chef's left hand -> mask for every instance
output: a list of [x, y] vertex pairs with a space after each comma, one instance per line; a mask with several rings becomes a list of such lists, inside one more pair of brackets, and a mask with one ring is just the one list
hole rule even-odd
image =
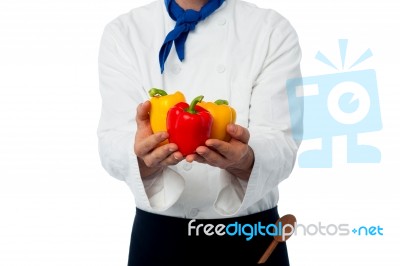
[[252, 149], [248, 144], [250, 133], [246, 128], [235, 124], [229, 124], [227, 127], [227, 133], [231, 136], [231, 140], [227, 142], [216, 139], [208, 139], [205, 146], [199, 146], [196, 150], [196, 154], [191, 154], [186, 157], [186, 161], [191, 162], [195, 161], [208, 164], [226, 170], [235, 176], [244, 180], [248, 180], [252, 170], [254, 162], [254, 154]]

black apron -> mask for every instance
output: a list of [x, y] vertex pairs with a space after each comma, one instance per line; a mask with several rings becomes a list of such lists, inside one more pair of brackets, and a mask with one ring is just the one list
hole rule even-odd
[[[238, 236], [237, 234], [233, 236], [226, 234], [222, 236], [217, 235], [215, 226], [219, 224], [227, 225], [236, 223], [241, 225], [248, 224], [253, 225], [261, 222], [262, 225], [275, 224], [279, 217], [277, 206], [275, 208], [251, 215], [224, 219], [197, 219], [191, 223], [191, 236], [189, 236], [189, 222], [193, 219], [186, 219], [160, 215], [146, 212], [137, 208], [132, 231], [128, 266], [179, 266], [202, 265], [232, 265], [245, 266], [258, 265], [258, 261], [273, 239], [273, 237], [267, 234], [264, 236], [258, 234], [250, 240], [245, 239], [250, 237], [244, 235]], [[274, 251], [264, 265], [275, 266], [289, 266], [289, 262], [287, 250], [285, 243], [279, 243]], [[207, 224], [212, 224], [214, 228], [207, 232], [214, 235], [208, 236], [204, 233], [204, 227]], [[233, 234], [235, 229], [232, 225], [229, 231]], [[196, 236], [197, 225], [199, 235]], [[248, 227], [245, 231], [249, 232]]]

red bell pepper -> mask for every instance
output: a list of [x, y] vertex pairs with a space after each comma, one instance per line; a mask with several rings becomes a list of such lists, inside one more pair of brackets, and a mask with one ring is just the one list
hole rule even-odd
[[210, 138], [211, 130], [213, 119], [210, 113], [205, 109], [195, 104], [202, 102], [203, 96], [198, 96], [191, 102], [190, 106], [185, 102], [181, 102], [177, 104], [168, 111], [167, 118], [167, 130], [169, 134], [169, 142], [177, 144], [179, 150], [184, 156], [195, 153], [196, 148], [200, 146], [205, 145], [205, 141]]

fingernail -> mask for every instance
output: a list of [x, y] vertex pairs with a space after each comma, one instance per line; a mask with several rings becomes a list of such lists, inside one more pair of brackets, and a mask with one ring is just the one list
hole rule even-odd
[[228, 125], [228, 130], [231, 131], [235, 131], [235, 125], [231, 124]]

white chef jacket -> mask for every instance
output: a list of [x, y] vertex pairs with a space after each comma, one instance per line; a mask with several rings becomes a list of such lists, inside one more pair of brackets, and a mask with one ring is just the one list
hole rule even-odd
[[[275, 11], [258, 8], [252, 4], [237, 0], [228, 0], [205, 20], [198, 23], [194, 31], [189, 33], [185, 47], [185, 60], [179, 62], [174, 45], [166, 62], [164, 74], [160, 73], [158, 54], [166, 35], [174, 28], [175, 22], [170, 18], [163, 0], [159, 0], [133, 10], [116, 18], [105, 27], [100, 46], [99, 63], [100, 90], [103, 102], [98, 131], [100, 157], [103, 166], [110, 175], [127, 183], [134, 195], [136, 206], [145, 211], [170, 216], [201, 219], [233, 217], [251, 214], [275, 207], [278, 201], [278, 184], [290, 175], [294, 165], [299, 143], [294, 140], [291, 134], [294, 126], [301, 126], [301, 115], [296, 120], [291, 122], [285, 85], [289, 78], [300, 77], [300, 65], [301, 54], [297, 34], [288, 21]], [[247, 182], [240, 180], [225, 170], [204, 164], [183, 161], [144, 181], [140, 175], [136, 155], [132, 152], [136, 127], [135, 117], [137, 105], [149, 99], [147, 92], [152, 87], [164, 89], [171, 94], [178, 90], [183, 92], [188, 101], [199, 95], [204, 95], [207, 102], [225, 98], [237, 111], [237, 123], [250, 131], [249, 144], [254, 152], [255, 160], [251, 175]], [[302, 107], [299, 103], [298, 113], [302, 114]]]

